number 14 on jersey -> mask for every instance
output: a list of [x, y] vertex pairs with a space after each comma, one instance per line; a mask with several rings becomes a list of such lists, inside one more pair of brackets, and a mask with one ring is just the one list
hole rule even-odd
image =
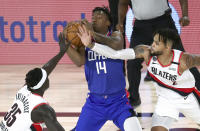
[[105, 61], [101, 62], [96, 62], [97, 75], [98, 74], [102, 73], [99, 71], [103, 70], [103, 71], [106, 75], [107, 71], [106, 69], [106, 65]]

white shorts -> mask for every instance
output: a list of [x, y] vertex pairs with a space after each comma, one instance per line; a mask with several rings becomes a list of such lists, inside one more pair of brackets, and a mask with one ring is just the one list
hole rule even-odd
[[174, 93], [173, 95], [177, 95], [176, 99], [168, 98], [164, 96], [158, 95], [158, 100], [155, 109], [154, 113], [160, 116], [164, 116], [173, 118], [177, 120], [178, 120], [179, 116], [179, 112], [183, 113], [185, 116], [191, 119], [197, 123], [198, 124], [200, 124], [200, 106], [197, 99], [192, 92], [191, 94], [190, 94], [186, 97], [184, 97], [175, 92]]
[[171, 126], [176, 120], [176, 119], [166, 116], [160, 116], [155, 113], [154, 113], [152, 117], [152, 127], [159, 126], [161, 126], [167, 129], [168, 131]]

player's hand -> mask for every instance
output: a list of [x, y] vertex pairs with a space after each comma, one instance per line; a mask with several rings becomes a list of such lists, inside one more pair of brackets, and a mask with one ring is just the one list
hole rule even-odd
[[79, 28], [79, 33], [77, 33], [77, 34], [81, 40], [82, 42], [85, 46], [90, 48], [92, 40], [91, 37], [92, 39], [90, 31], [87, 30], [85, 25], [81, 25], [83, 26], [79, 26], [78, 30]]
[[117, 24], [116, 26], [116, 30], [121, 32], [122, 34], [124, 32], [124, 28], [122, 24]]
[[183, 26], [188, 26], [190, 22], [189, 17], [185, 16], [179, 19], [179, 21], [180, 25]]
[[71, 43], [70, 42], [66, 40], [64, 33], [60, 32], [59, 36], [59, 40], [60, 52], [66, 52], [69, 47]]
[[87, 19], [83, 19], [82, 21], [81, 19], [81, 24], [84, 25], [85, 25], [86, 29], [91, 32], [91, 36], [93, 36], [94, 32], [92, 24], [90, 22], [89, 23]]

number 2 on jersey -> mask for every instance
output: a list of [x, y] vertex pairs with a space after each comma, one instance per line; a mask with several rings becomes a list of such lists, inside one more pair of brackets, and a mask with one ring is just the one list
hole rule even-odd
[[106, 66], [106, 65], [105, 61], [101, 62], [96, 62], [97, 75], [98, 74], [100, 74], [100, 70], [103, 70], [105, 74], [107, 73]]
[[17, 113], [21, 114], [21, 110], [18, 108], [18, 104], [16, 103], [11, 107], [11, 111], [6, 113], [5, 117], [4, 115], [4, 120], [6, 121], [6, 125], [9, 127], [13, 125], [12, 124], [16, 121], [16, 115]]

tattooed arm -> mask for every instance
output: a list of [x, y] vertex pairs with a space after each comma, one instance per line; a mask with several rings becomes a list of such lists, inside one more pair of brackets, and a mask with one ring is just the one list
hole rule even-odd
[[123, 38], [122, 34], [118, 31], [114, 31], [116, 32], [113, 32], [111, 36], [108, 36], [104, 35], [94, 32], [93, 37], [95, 40], [97, 42], [101, 44], [106, 45], [112, 48], [113, 49], [118, 50], [123, 49]]
[[144, 58], [144, 59], [147, 64], [150, 58], [150, 46], [143, 45], [139, 45], [134, 48], [135, 55], [136, 53], [136, 58]]
[[184, 52], [180, 60], [180, 67], [179, 71], [181, 74], [186, 70], [193, 67], [198, 66], [200, 66], [200, 55], [191, 54], [185, 53]]

